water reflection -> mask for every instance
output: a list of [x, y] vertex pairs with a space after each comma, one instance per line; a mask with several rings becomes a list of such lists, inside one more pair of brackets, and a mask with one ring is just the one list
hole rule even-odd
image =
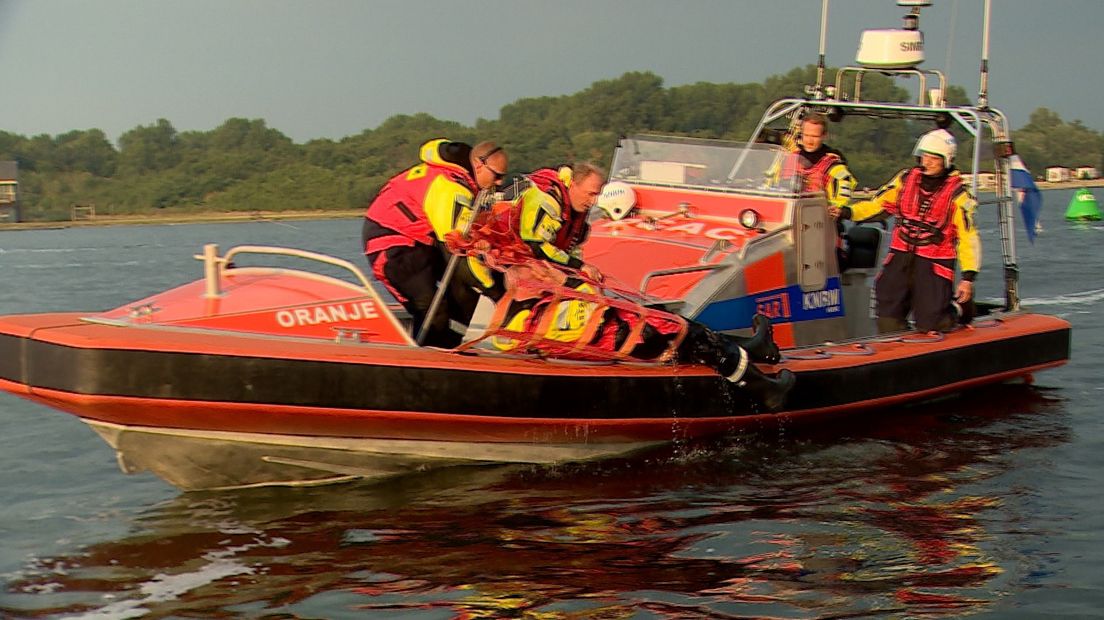
[[892, 423], [885, 412], [824, 429], [651, 454], [628, 460], [557, 468], [491, 467], [442, 470], [380, 484], [182, 495], [145, 513], [127, 538], [97, 544], [72, 555], [42, 561], [8, 583], [0, 613], [29, 617], [82, 613], [89, 617], [328, 617], [403, 614], [407, 617], [623, 618], [642, 613], [665, 617], [830, 617], [896, 614], [956, 617], [984, 609], [1015, 584], [1017, 568], [993, 548], [992, 524], [1008, 521], [1029, 489], [1015, 488], [1007, 480], [1033, 448], [1056, 445], [1069, 439], [1062, 404], [1029, 386], [1001, 386], [966, 398], [927, 405]]

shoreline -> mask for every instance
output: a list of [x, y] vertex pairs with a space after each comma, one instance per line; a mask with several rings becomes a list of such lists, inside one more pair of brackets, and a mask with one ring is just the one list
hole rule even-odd
[[1079, 180], [1060, 182], [1036, 181], [1036, 185], [1040, 190], [1061, 189], [1074, 189], [1083, 187], [1092, 188], [1104, 187], [1104, 178], [1086, 180]]
[[[362, 217], [363, 209], [347, 210], [305, 211], [272, 211], [213, 212], [161, 214], [157, 213], [103, 216], [85, 220], [72, 220], [0, 223], [0, 231], [63, 229], [75, 227], [102, 226], [167, 225], [205, 224], [210, 223], [270, 222], [318, 219], [323, 220], [348, 218], [353, 219]], [[1094, 188], [1104, 187], [1104, 178], [1099, 179], [1059, 182], [1036, 181], [1036, 186], [1043, 191], [1059, 189]]]
[[363, 216], [363, 209], [355, 210], [311, 211], [287, 211], [265, 212], [261, 211], [235, 212], [208, 212], [189, 214], [137, 214], [114, 216], [97, 216], [93, 219], [81, 220], [4, 223], [0, 222], [0, 231], [13, 230], [36, 230], [99, 226], [167, 225], [184, 224], [267, 222], [295, 220], [359, 218]]

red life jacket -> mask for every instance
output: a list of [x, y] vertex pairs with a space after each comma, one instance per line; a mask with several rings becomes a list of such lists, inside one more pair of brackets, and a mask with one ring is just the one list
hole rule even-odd
[[452, 164], [423, 161], [390, 179], [366, 210], [365, 217], [390, 230], [395, 231], [394, 235], [376, 237], [368, 241], [365, 253], [379, 252], [398, 245], [411, 246], [417, 243], [432, 245], [434, 241], [433, 230], [424, 210], [426, 197], [436, 179], [443, 176], [456, 183], [468, 187], [475, 195], [477, 186], [472, 176], [458, 166]]
[[552, 243], [561, 250], [568, 251], [585, 241], [589, 228], [587, 224], [587, 214], [574, 211], [572, 207], [568, 187], [559, 176], [558, 171], [546, 168], [534, 171], [526, 176], [542, 191], [554, 197], [561, 208], [560, 216], [563, 224]]
[[788, 178], [799, 175], [802, 177], [805, 191], [813, 192], [824, 190], [827, 185], [828, 172], [831, 167], [841, 160], [840, 156], [829, 151], [820, 158], [817, 163], [807, 167], [803, 166], [804, 159], [799, 152], [787, 157], [782, 173], [782, 178]]
[[829, 152], [822, 156], [816, 164], [801, 171], [805, 179], [805, 186], [808, 191], [821, 191], [827, 187], [828, 172], [831, 167], [842, 159], [837, 155]]
[[950, 173], [940, 188], [929, 194], [921, 189], [922, 168], [917, 167], [912, 169], [905, 178], [898, 199], [895, 215], [897, 219], [890, 249], [913, 253], [924, 258], [937, 259], [956, 258], [957, 233], [953, 224], [954, 200], [962, 184], [960, 175]]

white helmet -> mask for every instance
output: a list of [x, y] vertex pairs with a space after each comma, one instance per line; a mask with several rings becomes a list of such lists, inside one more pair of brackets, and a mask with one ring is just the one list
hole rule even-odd
[[622, 181], [613, 181], [605, 184], [597, 200], [597, 206], [606, 212], [612, 220], [619, 220], [626, 216], [636, 205], [635, 193], [630, 185]]
[[952, 164], [955, 156], [957, 147], [955, 138], [951, 133], [944, 129], [937, 129], [927, 133], [920, 137], [913, 152], [913, 156], [919, 156], [923, 153], [941, 156], [944, 160], [944, 164], [947, 168]]

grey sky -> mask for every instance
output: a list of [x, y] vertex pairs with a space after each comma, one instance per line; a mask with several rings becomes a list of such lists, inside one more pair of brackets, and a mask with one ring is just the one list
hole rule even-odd
[[[210, 130], [231, 117], [260, 118], [296, 141], [350, 136], [375, 127], [394, 114], [422, 112], [469, 124], [480, 118], [496, 118], [502, 106], [521, 98], [574, 93], [599, 80], [616, 78], [627, 71], [646, 70], [660, 75], [668, 86], [704, 81], [749, 83], [817, 61], [821, 0], [481, 0], [453, 1], [345, 0], [303, 1], [281, 0], [0, 0], [0, 129], [26, 136], [100, 127], [114, 141], [125, 131], [166, 117], [178, 130]], [[990, 100], [1008, 114], [1014, 129], [1024, 125], [1033, 109], [1048, 106], [1068, 121], [1078, 119], [1096, 130], [1104, 129], [1104, 71], [1094, 44], [1104, 21], [1102, 0], [993, 0]], [[924, 67], [946, 69], [950, 81], [977, 95], [983, 0], [937, 0], [921, 14], [928, 59]], [[905, 11], [892, 0], [831, 0], [827, 60], [833, 66], [852, 64], [862, 28], [897, 28]]]

